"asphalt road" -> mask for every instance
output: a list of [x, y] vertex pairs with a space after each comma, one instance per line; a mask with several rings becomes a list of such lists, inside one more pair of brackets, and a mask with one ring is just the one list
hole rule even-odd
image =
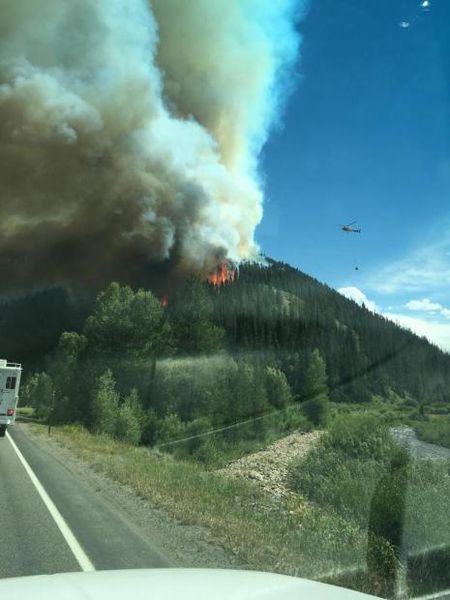
[[[143, 535], [128, 516], [120, 513], [105, 497], [99, 494], [61, 461], [26, 435], [21, 425], [17, 424], [9, 430], [11, 437], [66, 523], [76, 542], [88, 558], [96, 570], [163, 567], [172, 566], [159, 550]], [[0, 438], [0, 578], [48, 573], [80, 571], [81, 567], [67, 541], [38, 492], [29, 475], [14, 450], [10, 438]]]

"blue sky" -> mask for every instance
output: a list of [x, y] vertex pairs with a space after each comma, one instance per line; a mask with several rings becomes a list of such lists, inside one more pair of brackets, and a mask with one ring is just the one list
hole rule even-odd
[[[262, 164], [265, 180], [266, 200], [264, 218], [257, 232], [257, 238], [265, 254], [285, 261], [356, 298], [367, 298], [379, 310], [450, 351], [450, 3], [446, 0], [430, 0], [429, 10], [425, 11], [417, 0], [311, 0], [307, 15], [299, 26], [302, 37], [301, 55], [298, 67], [298, 84], [287, 105], [283, 128], [272, 136], [264, 151]], [[363, 229], [361, 235], [347, 235], [340, 231], [339, 224], [354, 221]], [[399, 26], [401, 20], [411, 23], [406, 29]]]

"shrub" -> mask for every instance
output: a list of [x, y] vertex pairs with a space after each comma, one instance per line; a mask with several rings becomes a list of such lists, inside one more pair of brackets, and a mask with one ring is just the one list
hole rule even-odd
[[188, 423], [185, 429], [185, 435], [188, 439], [185, 444], [186, 452], [191, 455], [195, 453], [203, 446], [204, 446], [209, 437], [202, 435], [212, 429], [211, 421], [208, 418], [204, 417], [202, 418], [198, 418]]
[[139, 402], [137, 391], [133, 389], [120, 407], [118, 413], [115, 433], [117, 438], [133, 445], [139, 444], [142, 435], [143, 425], [143, 418], [142, 409]]
[[445, 415], [449, 414], [449, 407], [447, 406], [436, 406], [431, 408], [430, 407], [429, 411], [431, 414], [440, 415]]
[[185, 426], [176, 413], [172, 413], [160, 421], [157, 436], [157, 443], [162, 444], [174, 442], [186, 437]]
[[116, 432], [116, 425], [118, 417], [118, 412], [119, 396], [115, 388], [115, 382], [111, 370], [107, 369], [97, 380], [92, 403], [92, 419], [94, 431], [98, 433], [105, 433], [113, 436]]
[[363, 527], [367, 526], [370, 508], [370, 503], [376, 484], [383, 472], [380, 464], [375, 461], [348, 459], [341, 453], [326, 449], [322, 444], [316, 449], [311, 451], [306, 460], [294, 463], [291, 467], [290, 476], [291, 485], [293, 489], [319, 504], [331, 507], [347, 518], [358, 521]]
[[386, 427], [378, 422], [372, 416], [358, 415], [344, 415], [335, 418], [328, 431], [324, 435], [316, 448], [311, 451], [304, 459], [293, 463], [290, 470], [290, 481], [293, 489], [306, 495], [309, 499], [333, 508], [346, 517], [357, 522], [366, 528], [369, 518], [371, 499], [380, 479], [386, 472], [396, 448]]
[[304, 414], [314, 425], [319, 426], [325, 426], [327, 423], [329, 415], [329, 403], [328, 399], [324, 396], [319, 396], [306, 401], [301, 404], [302, 410]]
[[419, 438], [431, 443], [438, 444], [450, 448], [450, 418], [443, 417], [436, 419], [432, 419], [427, 422], [415, 423], [414, 426]]
[[381, 461], [385, 462], [389, 460], [395, 447], [395, 444], [390, 434], [388, 427], [374, 415], [366, 414], [358, 414], [337, 416], [330, 425], [328, 433], [323, 439], [323, 443], [326, 448], [336, 450], [341, 452], [348, 458], [363, 459]]
[[35, 410], [35, 414], [38, 419], [47, 419], [51, 411], [53, 405], [54, 391], [53, 383], [50, 377], [47, 373], [43, 372], [33, 376], [36, 378], [31, 380], [29, 385], [34, 397], [34, 401], [33, 405]]
[[284, 407], [292, 401], [292, 393], [288, 382], [284, 373], [278, 369], [267, 366], [264, 372], [265, 385], [268, 402], [274, 407], [279, 409]]

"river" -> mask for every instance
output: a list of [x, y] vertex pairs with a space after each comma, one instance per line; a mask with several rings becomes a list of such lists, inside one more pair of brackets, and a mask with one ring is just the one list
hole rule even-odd
[[413, 429], [405, 425], [401, 425], [390, 429], [396, 441], [402, 446], [408, 448], [413, 457], [426, 459], [446, 459], [450, 460], [450, 449], [444, 447], [419, 440]]

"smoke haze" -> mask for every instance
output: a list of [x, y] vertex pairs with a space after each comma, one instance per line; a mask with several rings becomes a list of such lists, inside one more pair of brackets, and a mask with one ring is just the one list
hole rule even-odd
[[253, 233], [262, 216], [262, 192], [258, 174], [257, 157], [274, 123], [279, 120], [287, 75], [297, 59], [299, 40], [293, 25], [298, 3], [293, 0], [192, 0], [36, 0], [0, 0], [0, 270], [4, 290], [56, 283], [100, 285], [112, 278], [135, 281], [144, 269], [183, 273], [211, 271], [223, 256], [234, 262], [258, 256]]

